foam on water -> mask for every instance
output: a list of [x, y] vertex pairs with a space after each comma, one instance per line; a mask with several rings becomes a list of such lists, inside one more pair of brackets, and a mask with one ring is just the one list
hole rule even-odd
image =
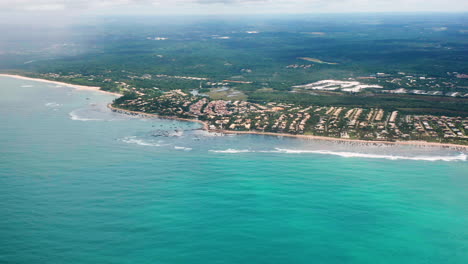
[[256, 152], [254, 151], [253, 151], [245, 149], [241, 150], [233, 149], [228, 149], [224, 150], [209, 150], [210, 152], [219, 153], [228, 153], [232, 154], [239, 153], [243, 153]]
[[184, 131], [182, 130], [179, 130], [175, 131], [169, 132], [168, 136], [173, 137], [182, 137], [184, 135]]
[[72, 120], [81, 121], [102, 121], [102, 119], [92, 118], [83, 117], [78, 114], [76, 110], [71, 112], [70, 111], [69, 115]]
[[378, 159], [401, 160], [412, 160], [435, 161], [467, 161], [467, 155], [462, 153], [456, 156], [409, 156], [393, 155], [373, 154], [353, 152], [342, 152], [323, 150], [302, 150], [284, 149], [276, 148], [276, 152], [280, 153], [295, 154], [309, 153], [314, 154], [336, 155], [338, 156], [350, 158], [356, 157], [361, 158], [374, 158]]
[[48, 102], [50, 103], [46, 103], [45, 105], [46, 107], [55, 108], [60, 107], [63, 105], [55, 102]]
[[97, 104], [91, 104], [84, 108], [76, 109], [69, 113], [69, 115], [72, 120], [85, 121], [108, 121], [125, 120], [135, 118], [128, 115], [122, 115], [115, 113], [111, 112], [105, 105]]
[[[452, 149], [403, 145], [357, 144], [251, 135], [216, 137], [200, 137], [199, 124], [156, 119], [140, 121], [129, 116], [110, 113], [106, 106], [113, 98], [105, 94], [69, 93], [68, 89], [52, 89], [40, 82], [33, 88], [16, 88], [24, 82], [0, 78], [0, 123], [5, 124], [0, 131], [0, 202], [1, 206], [0, 253], [2, 263], [48, 263], [78, 262], [84, 264], [108, 261], [116, 264], [145, 262], [148, 258], [167, 263], [200, 263], [209, 262], [230, 264], [246, 262], [261, 263], [363, 263], [381, 259], [384, 254], [386, 263], [467, 263], [468, 257], [468, 193], [468, 161], [420, 161], [340, 157], [372, 154], [397, 157], [437, 157], [467, 159]], [[152, 134], [156, 128], [163, 130], [186, 129], [182, 137], [155, 138]], [[100, 118], [99, 122], [81, 122], [69, 120], [69, 112], [77, 109], [79, 118]], [[49, 114], [52, 110], [43, 105], [48, 102], [64, 103], [57, 114]], [[307, 154], [300, 151], [330, 151], [322, 154]], [[35, 89], [44, 91], [30, 96], [28, 92]], [[98, 103], [95, 107], [88, 105], [91, 101]], [[24, 102], [15, 101], [20, 95]], [[194, 150], [185, 153], [186, 147]]]
[[175, 151], [176, 150], [191, 151], [192, 149], [193, 148], [178, 146], [174, 146]]
[[430, 156], [423, 156], [425, 155], [415, 156], [392, 155], [378, 154], [365, 153], [353, 152], [340, 151], [320, 150], [307, 150], [289, 149], [275, 148], [275, 150], [261, 150], [256, 151], [254, 150], [240, 149], [212, 150], [209, 152], [234, 154], [239, 153], [273, 153], [296, 154], [315, 154], [332, 155], [339, 156], [347, 158], [368, 158], [377, 159], [400, 160], [409, 160], [432, 161], [467, 161], [467, 155], [463, 153], [455, 156], [442, 156], [438, 155]]
[[136, 144], [142, 146], [147, 146], [158, 147], [163, 146], [161, 143], [161, 141], [156, 142], [152, 141], [146, 141], [142, 139], [140, 139], [134, 136], [130, 136], [132, 137], [126, 137], [121, 140], [122, 142], [130, 144]]

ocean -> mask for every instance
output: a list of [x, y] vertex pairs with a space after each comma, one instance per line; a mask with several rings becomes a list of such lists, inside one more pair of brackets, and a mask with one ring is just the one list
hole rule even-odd
[[222, 135], [202, 131], [198, 123], [135, 117], [112, 113], [106, 106], [115, 96], [107, 94], [44, 83], [0, 77], [0, 263], [273, 263], [468, 263], [468, 163], [465, 152], [431, 147], [387, 146], [372, 144], [340, 143], [255, 135]]

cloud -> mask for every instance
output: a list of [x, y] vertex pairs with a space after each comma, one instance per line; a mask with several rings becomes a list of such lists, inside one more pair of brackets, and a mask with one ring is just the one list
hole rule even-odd
[[82, 12], [91, 12], [104, 13], [109, 11], [118, 13], [135, 12], [139, 12], [148, 13], [152, 12], [167, 13], [244, 13], [321, 13], [326, 12], [330, 13], [355, 12], [383, 12], [406, 11], [468, 11], [468, 2], [464, 0], [396, 0], [390, 1], [386, 0], [0, 0], [0, 13], [12, 11], [23, 12], [54, 12], [59, 11]]
[[8, 10], [25, 11], [50, 11], [70, 9], [82, 9], [97, 8], [105, 6], [128, 6], [133, 5], [146, 4], [151, 3], [151, 1], [141, 0], [95, 0], [97, 1], [89, 0], [74, 1], [68, 0], [4, 0], [0, 0], [0, 9], [4, 11]]
[[192, 2], [194, 2], [202, 4], [243, 4], [250, 3], [267, 2], [272, 2], [269, 0], [196, 0]]

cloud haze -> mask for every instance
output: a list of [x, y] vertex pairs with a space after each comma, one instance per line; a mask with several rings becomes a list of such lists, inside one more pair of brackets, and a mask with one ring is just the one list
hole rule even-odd
[[52, 12], [67, 11], [73, 13], [116, 13], [124, 14], [129, 13], [152, 13], [159, 14], [163, 13], [200, 14], [249, 13], [337, 13], [360, 12], [394, 12], [398, 11], [405, 12], [431, 11], [442, 12], [460, 12], [468, 11], [468, 0], [396, 0], [392, 1], [386, 0], [267, 0], [146, 0], [29, 0], [0, 0], [0, 13], [13, 12]]

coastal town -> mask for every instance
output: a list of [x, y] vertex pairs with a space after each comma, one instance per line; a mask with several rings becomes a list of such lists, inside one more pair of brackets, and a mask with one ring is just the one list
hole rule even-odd
[[[73, 81], [77, 78], [94, 81], [102, 85], [111, 84], [124, 96], [115, 100], [112, 107], [166, 117], [188, 119], [204, 123], [206, 130], [251, 133], [272, 133], [292, 135], [309, 135], [353, 140], [384, 141], [422, 141], [468, 145], [468, 117], [464, 115], [437, 115], [426, 113], [412, 114], [393, 108], [332, 105], [320, 105], [267, 101], [260, 103], [249, 101], [247, 96], [230, 84], [248, 84], [248, 81], [219, 80], [190, 76], [151, 75], [150, 74], [138, 75], [128, 74], [129, 80], [151, 80], [155, 78], [178, 79], [199, 82], [200, 89], [164, 89], [155, 87], [149, 88], [136, 87], [127, 81], [118, 81], [104, 76], [64, 75], [50, 73], [39, 76], [50, 80]], [[377, 93], [414, 93], [428, 98], [434, 96], [464, 97], [465, 93], [451, 92], [437, 94], [429, 89], [422, 91], [403, 88], [385, 91], [386, 82], [394, 82], [395, 77], [382, 73], [377, 73], [376, 77], [356, 78], [352, 80], [324, 80], [307, 84], [293, 86], [289, 93], [305, 94], [321, 92], [366, 93], [370, 91]], [[449, 73], [458, 80], [465, 80], [467, 75], [456, 73]], [[418, 81], [427, 81], [422, 77], [406, 76], [411, 84], [411, 77]], [[209, 88], [202, 88], [209, 93], [201, 93], [202, 85]], [[400, 88], [405, 83], [398, 83]]]
[[156, 97], [148, 97], [143, 94], [134, 93], [130, 96], [125, 96], [115, 101], [113, 106], [119, 109], [156, 114], [162, 117], [175, 117], [203, 121], [209, 130], [218, 131], [269, 132], [296, 135], [313, 135], [347, 139], [358, 139], [376, 141], [394, 141], [421, 140], [433, 142], [441, 142], [461, 144], [468, 144], [468, 117], [454, 116], [416, 115], [402, 114], [398, 111], [390, 111], [378, 108], [362, 108], [327, 106], [303, 106], [273, 102], [262, 104], [239, 100], [211, 100], [206, 97], [195, 96], [179, 90], [173, 90]]

